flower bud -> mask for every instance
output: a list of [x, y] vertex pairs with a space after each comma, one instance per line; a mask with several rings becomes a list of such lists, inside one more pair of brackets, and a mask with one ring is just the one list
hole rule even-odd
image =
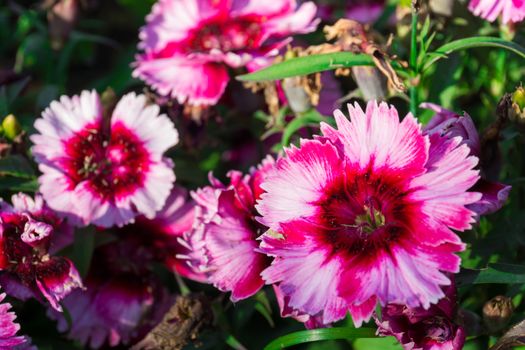
[[12, 141], [22, 132], [22, 128], [18, 121], [14, 115], [11, 114], [4, 118], [2, 122], [2, 127], [4, 135], [8, 140]]
[[430, 8], [432, 12], [437, 14], [440, 15], [448, 17], [452, 16], [453, 11], [454, 3], [455, 0], [430, 0], [429, 3]]
[[486, 302], [483, 308], [483, 318], [485, 325], [487, 329], [490, 333], [495, 333], [501, 330], [506, 326], [512, 315], [514, 310], [514, 307], [510, 298], [501, 295], [497, 296]]
[[387, 93], [387, 80], [383, 74], [375, 67], [358, 66], [360, 67], [352, 67], [352, 71], [354, 79], [362, 93], [365, 101], [378, 100], [378, 101], [385, 100]]

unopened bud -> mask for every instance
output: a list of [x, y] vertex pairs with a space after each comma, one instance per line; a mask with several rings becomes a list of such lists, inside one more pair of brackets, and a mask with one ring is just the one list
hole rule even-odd
[[22, 132], [22, 128], [18, 121], [14, 115], [11, 114], [4, 118], [2, 122], [2, 127], [4, 136], [9, 140], [12, 141]]
[[282, 87], [286, 96], [287, 100], [292, 111], [296, 113], [302, 113], [307, 111], [312, 108], [312, 105], [309, 97], [302, 83], [302, 77], [293, 77], [291, 78], [285, 78], [282, 82]]
[[437, 14], [440, 15], [448, 17], [452, 16], [453, 12], [454, 2], [456, 0], [430, 0], [429, 3], [430, 8], [432, 12]]
[[367, 101], [376, 100], [380, 101], [385, 100], [387, 93], [387, 80], [385, 76], [375, 67], [360, 66], [358, 67], [352, 67], [353, 76], [357, 84], [363, 95], [363, 98]]
[[491, 333], [495, 333], [501, 330], [506, 326], [510, 319], [514, 311], [514, 307], [511, 299], [505, 296], [499, 295], [486, 302], [483, 308], [483, 317], [484, 323], [487, 329]]
[[508, 116], [511, 122], [514, 122], [525, 126], [525, 89], [520, 86], [516, 90], [512, 95], [511, 99], [512, 103], [511, 107], [509, 111]]

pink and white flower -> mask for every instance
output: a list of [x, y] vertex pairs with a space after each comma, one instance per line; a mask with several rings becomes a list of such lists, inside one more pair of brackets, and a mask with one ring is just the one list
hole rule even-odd
[[440, 287], [451, 284], [446, 272], [459, 272], [460, 258], [455, 254], [466, 247], [452, 230], [462, 231], [472, 227], [474, 213], [465, 207], [479, 200], [481, 194], [467, 191], [478, 181], [477, 158], [469, 155], [470, 151], [460, 138], [448, 138], [437, 135], [425, 135], [414, 117], [409, 114], [400, 123], [397, 111], [385, 103], [370, 102], [364, 112], [358, 105], [349, 105], [350, 121], [339, 111], [335, 112], [337, 130], [323, 123], [321, 127], [323, 135], [312, 140], [302, 140], [300, 146], [287, 149], [261, 186], [265, 191], [256, 207], [262, 215], [261, 222], [271, 229], [262, 236], [261, 250], [275, 259], [262, 275], [266, 283], [278, 283], [291, 308], [313, 316], [321, 316], [324, 325], [344, 318], [348, 310], [357, 326], [370, 319], [376, 304], [398, 303], [428, 309], [445, 295]]
[[257, 222], [255, 218], [258, 214], [255, 208], [256, 201], [263, 192], [260, 185], [267, 173], [273, 166], [274, 162], [272, 158], [268, 156], [258, 168], [251, 170], [250, 174], [243, 176], [239, 171], [229, 171], [228, 176], [230, 183], [226, 186], [210, 174], [210, 181], [211, 185], [200, 189], [191, 194], [196, 202], [196, 217], [194, 229], [185, 236], [185, 242], [192, 252], [181, 258], [186, 258], [195, 270], [206, 274], [209, 282], [222, 291], [232, 291], [231, 298], [234, 302], [251, 296], [257, 292], [264, 284], [260, 274], [269, 264], [268, 258], [259, 252], [257, 239], [267, 228]]
[[20, 325], [15, 322], [16, 316], [14, 312], [10, 311], [11, 305], [7, 302], [2, 302], [5, 298], [6, 294], [1, 292], [0, 297], [0, 349], [12, 349], [19, 345], [26, 343], [26, 338], [23, 336], [17, 336], [16, 334], [20, 329]]
[[[21, 299], [34, 297], [40, 300], [44, 297], [56, 311], [62, 311], [59, 302], [73, 290], [77, 288], [82, 288], [82, 283], [79, 274], [71, 261], [64, 257], [51, 256], [49, 252], [54, 232], [60, 225], [60, 220], [53, 220], [51, 215], [33, 216], [29, 211], [32, 207], [26, 207], [27, 211], [19, 211], [4, 204], [0, 213], [0, 281], [7, 293]], [[24, 199], [26, 203], [33, 204], [40, 202], [38, 198], [34, 201], [23, 194], [14, 196], [14, 204], [21, 208], [19, 201]]]
[[55, 101], [43, 112], [42, 117], [35, 122], [35, 127], [39, 133], [30, 137], [34, 144], [33, 153], [43, 175], [39, 178], [41, 194], [51, 208], [78, 225], [86, 225], [90, 223], [105, 227], [116, 225], [120, 226], [133, 221], [136, 216], [141, 215], [151, 218], [163, 207], [173, 185], [175, 178], [171, 162], [163, 157], [163, 153], [178, 142], [178, 133], [166, 115], [159, 115], [159, 107], [155, 105], [147, 105], [145, 95], [126, 94], [118, 103], [108, 120], [105, 120], [99, 96], [96, 92], [83, 91], [80, 96], [76, 95], [72, 97], [62, 96], [60, 101]]
[[525, 0], [471, 0], [469, 4], [469, 10], [475, 15], [492, 22], [501, 16], [502, 22], [505, 24], [522, 22], [525, 18]]
[[382, 310], [381, 319], [375, 318], [376, 323], [378, 327], [378, 334], [382, 336], [394, 336], [399, 342], [405, 350], [461, 350], [464, 344], [466, 335], [464, 329], [455, 322], [457, 307], [456, 286], [453, 284], [444, 288], [445, 297], [427, 310], [420, 307], [412, 308], [403, 305], [389, 304]]
[[295, 0], [276, 0], [271, 2], [231, 0], [159, 0], [153, 7], [151, 12], [146, 18], [146, 25], [141, 29], [139, 49], [144, 51], [135, 58], [133, 77], [141, 78], [161, 95], [176, 98], [179, 103], [189, 103], [193, 105], [214, 105], [223, 93], [229, 80], [228, 67], [238, 68], [249, 64], [258, 65], [258, 61], [266, 60], [268, 56], [277, 55], [278, 49], [289, 43], [289, 36], [296, 33], [306, 33], [316, 29], [317, 21], [313, 20], [316, 13], [316, 6], [311, 2], [304, 3], [298, 8]]
[[[472, 118], [466, 113], [461, 116], [454, 112], [437, 105], [430, 103], [423, 103], [420, 107], [430, 109], [436, 113], [423, 130], [425, 134], [429, 135], [436, 134], [450, 138], [461, 137], [463, 143], [469, 147], [471, 155], [479, 157], [481, 153], [481, 145], [478, 133]], [[472, 190], [482, 194], [480, 200], [467, 206], [470, 209], [480, 215], [485, 215], [493, 213], [499, 210], [507, 201], [511, 188], [511, 186], [496, 182], [492, 182], [481, 177], [472, 189]]]

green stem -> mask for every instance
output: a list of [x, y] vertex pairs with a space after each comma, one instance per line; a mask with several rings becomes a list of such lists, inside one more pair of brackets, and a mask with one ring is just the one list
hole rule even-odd
[[[415, 8], [413, 6], [412, 11], [411, 34], [410, 59], [409, 64], [411, 72], [411, 80], [415, 79], [418, 75], [417, 62], [418, 53], [417, 52], [417, 34], [418, 14]], [[409, 89], [410, 99], [410, 110], [414, 117], [417, 117], [418, 103], [417, 88], [413, 85], [413, 81], [411, 81]]]

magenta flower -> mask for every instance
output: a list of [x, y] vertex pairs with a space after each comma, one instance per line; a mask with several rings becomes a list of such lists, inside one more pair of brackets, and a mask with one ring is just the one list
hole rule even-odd
[[346, 18], [354, 20], [363, 23], [374, 23], [380, 17], [383, 12], [385, 6], [386, 0], [351, 0], [347, 2], [346, 13]]
[[202, 273], [195, 271], [188, 265], [187, 260], [178, 258], [181, 255], [185, 256], [191, 251], [186, 245], [182, 238], [184, 234], [192, 229], [195, 216], [195, 202], [189, 198], [188, 192], [181, 187], [175, 185], [162, 210], [158, 212], [154, 219], [149, 219], [143, 216], [138, 217], [134, 224], [127, 225], [119, 229], [117, 233], [119, 237], [128, 240], [133, 240], [136, 245], [148, 250], [151, 258], [157, 262], [163, 263], [166, 267], [184, 277], [201, 282], [206, 281], [206, 276]]
[[289, 302], [290, 297], [285, 295], [284, 294], [279, 287], [279, 286], [274, 284], [273, 287], [277, 302], [280, 310], [280, 314], [283, 318], [287, 317], [291, 317], [299, 322], [304, 324], [305, 328], [310, 329], [323, 328], [328, 326], [322, 323], [322, 315], [312, 316], [305, 313], [299, 311], [290, 307]]
[[61, 97], [60, 101], [55, 101], [43, 112], [42, 117], [35, 122], [35, 128], [40, 132], [30, 137], [34, 144], [33, 153], [43, 174], [39, 179], [41, 193], [51, 208], [79, 225], [93, 224], [106, 227], [117, 225], [121, 226], [132, 221], [137, 216], [142, 214], [149, 218], [153, 218], [156, 212], [162, 209], [173, 185], [175, 178], [170, 160], [163, 158], [163, 153], [178, 142], [178, 135], [171, 121], [164, 115], [159, 115], [159, 107], [155, 105], [146, 106], [146, 96], [130, 93], [123, 97], [116, 106], [109, 120], [104, 120], [103, 113], [98, 93], [85, 91], [79, 96]]
[[151, 12], [146, 18], [146, 25], [141, 30], [139, 48], [143, 53], [137, 56], [133, 76], [140, 78], [150, 85], [161, 95], [174, 97], [181, 103], [189, 103], [193, 105], [214, 105], [223, 93], [229, 80], [228, 67], [240, 67], [249, 64], [257, 65], [257, 61], [276, 54], [278, 49], [289, 43], [288, 37], [293, 34], [310, 32], [316, 28], [317, 22], [313, 20], [317, 7], [310, 1], [297, 8], [295, 0], [275, 0], [270, 2], [230, 0], [187, 0], [183, 1], [169, 0], [159, 0], [153, 7]]
[[378, 334], [382, 336], [393, 336], [398, 340], [405, 350], [462, 350], [465, 340], [465, 330], [454, 322], [457, 310], [456, 293], [456, 288], [453, 284], [445, 288], [445, 297], [436, 304], [427, 309], [419, 307], [415, 308], [410, 308], [406, 306], [393, 304], [388, 304], [382, 311], [381, 320], [375, 319], [378, 326]]
[[65, 298], [63, 303], [71, 318], [71, 328], [65, 317], [54, 310], [48, 310], [48, 316], [58, 321], [57, 327], [60, 332], [67, 332], [68, 337], [94, 349], [112, 347], [119, 345], [128, 345], [139, 340], [160, 321], [171, 305], [174, 300], [149, 268], [151, 260], [151, 251], [143, 247], [135, 240], [121, 239], [115, 242], [101, 246], [95, 250], [89, 272], [85, 282], [86, 289], [75, 291]]
[[23, 336], [17, 336], [16, 334], [20, 328], [19, 324], [15, 323], [16, 316], [14, 312], [10, 311], [11, 305], [6, 302], [2, 302], [5, 298], [6, 294], [2, 293], [0, 296], [0, 349], [12, 349], [16, 346], [20, 345], [26, 342], [26, 338]]
[[460, 231], [471, 228], [474, 213], [464, 207], [479, 200], [481, 194], [467, 191], [478, 181], [477, 158], [469, 155], [470, 149], [457, 138], [448, 138], [437, 135], [425, 136], [413, 116], [407, 115], [400, 123], [397, 111], [384, 103], [369, 102], [365, 112], [357, 105], [349, 107], [351, 122], [339, 111], [334, 112], [338, 130], [323, 123], [321, 129], [324, 135], [313, 140], [302, 140], [299, 148], [288, 148], [261, 186], [265, 191], [257, 208], [262, 215], [261, 222], [271, 228], [262, 237], [261, 250], [276, 258], [262, 274], [266, 283], [278, 283], [292, 309], [314, 316], [322, 316], [322, 323], [327, 324], [343, 318], [350, 312], [357, 326], [369, 319], [378, 301], [383, 305], [394, 302], [427, 309], [444, 296], [441, 286], [451, 284], [445, 272], [459, 272], [460, 258], [455, 254], [466, 247], [452, 229]]
[[[469, 147], [471, 155], [479, 157], [481, 152], [481, 146], [479, 136], [477, 130], [471, 117], [466, 113], [461, 116], [440, 106], [430, 103], [423, 103], [420, 107], [430, 109], [436, 112], [434, 116], [424, 128], [424, 133], [428, 135], [436, 134], [450, 138], [457, 137], [462, 137], [462, 143]], [[472, 189], [472, 190], [483, 194], [479, 201], [466, 206], [479, 215], [485, 215], [493, 213], [499, 210], [507, 201], [511, 188], [511, 186], [500, 183], [492, 182], [481, 177]]]
[[256, 240], [267, 228], [258, 223], [255, 218], [258, 214], [255, 208], [255, 204], [262, 192], [260, 185], [267, 173], [273, 166], [274, 162], [272, 158], [268, 156], [258, 168], [251, 170], [250, 174], [243, 176], [239, 171], [231, 171], [227, 174], [230, 180], [230, 185], [225, 185], [210, 175], [210, 181], [211, 185], [200, 189], [192, 194], [197, 204], [194, 230], [184, 237], [188, 247], [193, 251], [185, 257], [196, 271], [201, 271], [208, 276], [208, 281], [222, 291], [231, 291], [231, 301], [237, 301], [249, 297], [256, 293], [264, 284], [260, 274], [262, 270], [268, 266], [269, 262], [266, 256], [258, 252], [258, 244]]
[[[74, 265], [69, 259], [62, 257], [50, 256], [49, 251], [54, 232], [59, 226], [60, 221], [55, 219], [51, 216], [32, 216], [30, 212], [24, 211], [20, 212], [13, 208], [7, 207], [4, 203], [0, 217], [0, 281], [7, 293], [21, 299], [34, 297], [40, 300], [44, 297], [56, 311], [62, 311], [59, 302], [73, 290], [82, 287], [81, 279]], [[39, 203], [38, 196], [36, 202], [21, 194], [14, 197], [14, 203], [25, 198], [26, 203]]]
[[471, 0], [469, 4], [469, 10], [475, 15], [492, 22], [496, 20], [500, 15], [504, 24], [515, 23], [523, 21], [525, 17], [525, 0]]

